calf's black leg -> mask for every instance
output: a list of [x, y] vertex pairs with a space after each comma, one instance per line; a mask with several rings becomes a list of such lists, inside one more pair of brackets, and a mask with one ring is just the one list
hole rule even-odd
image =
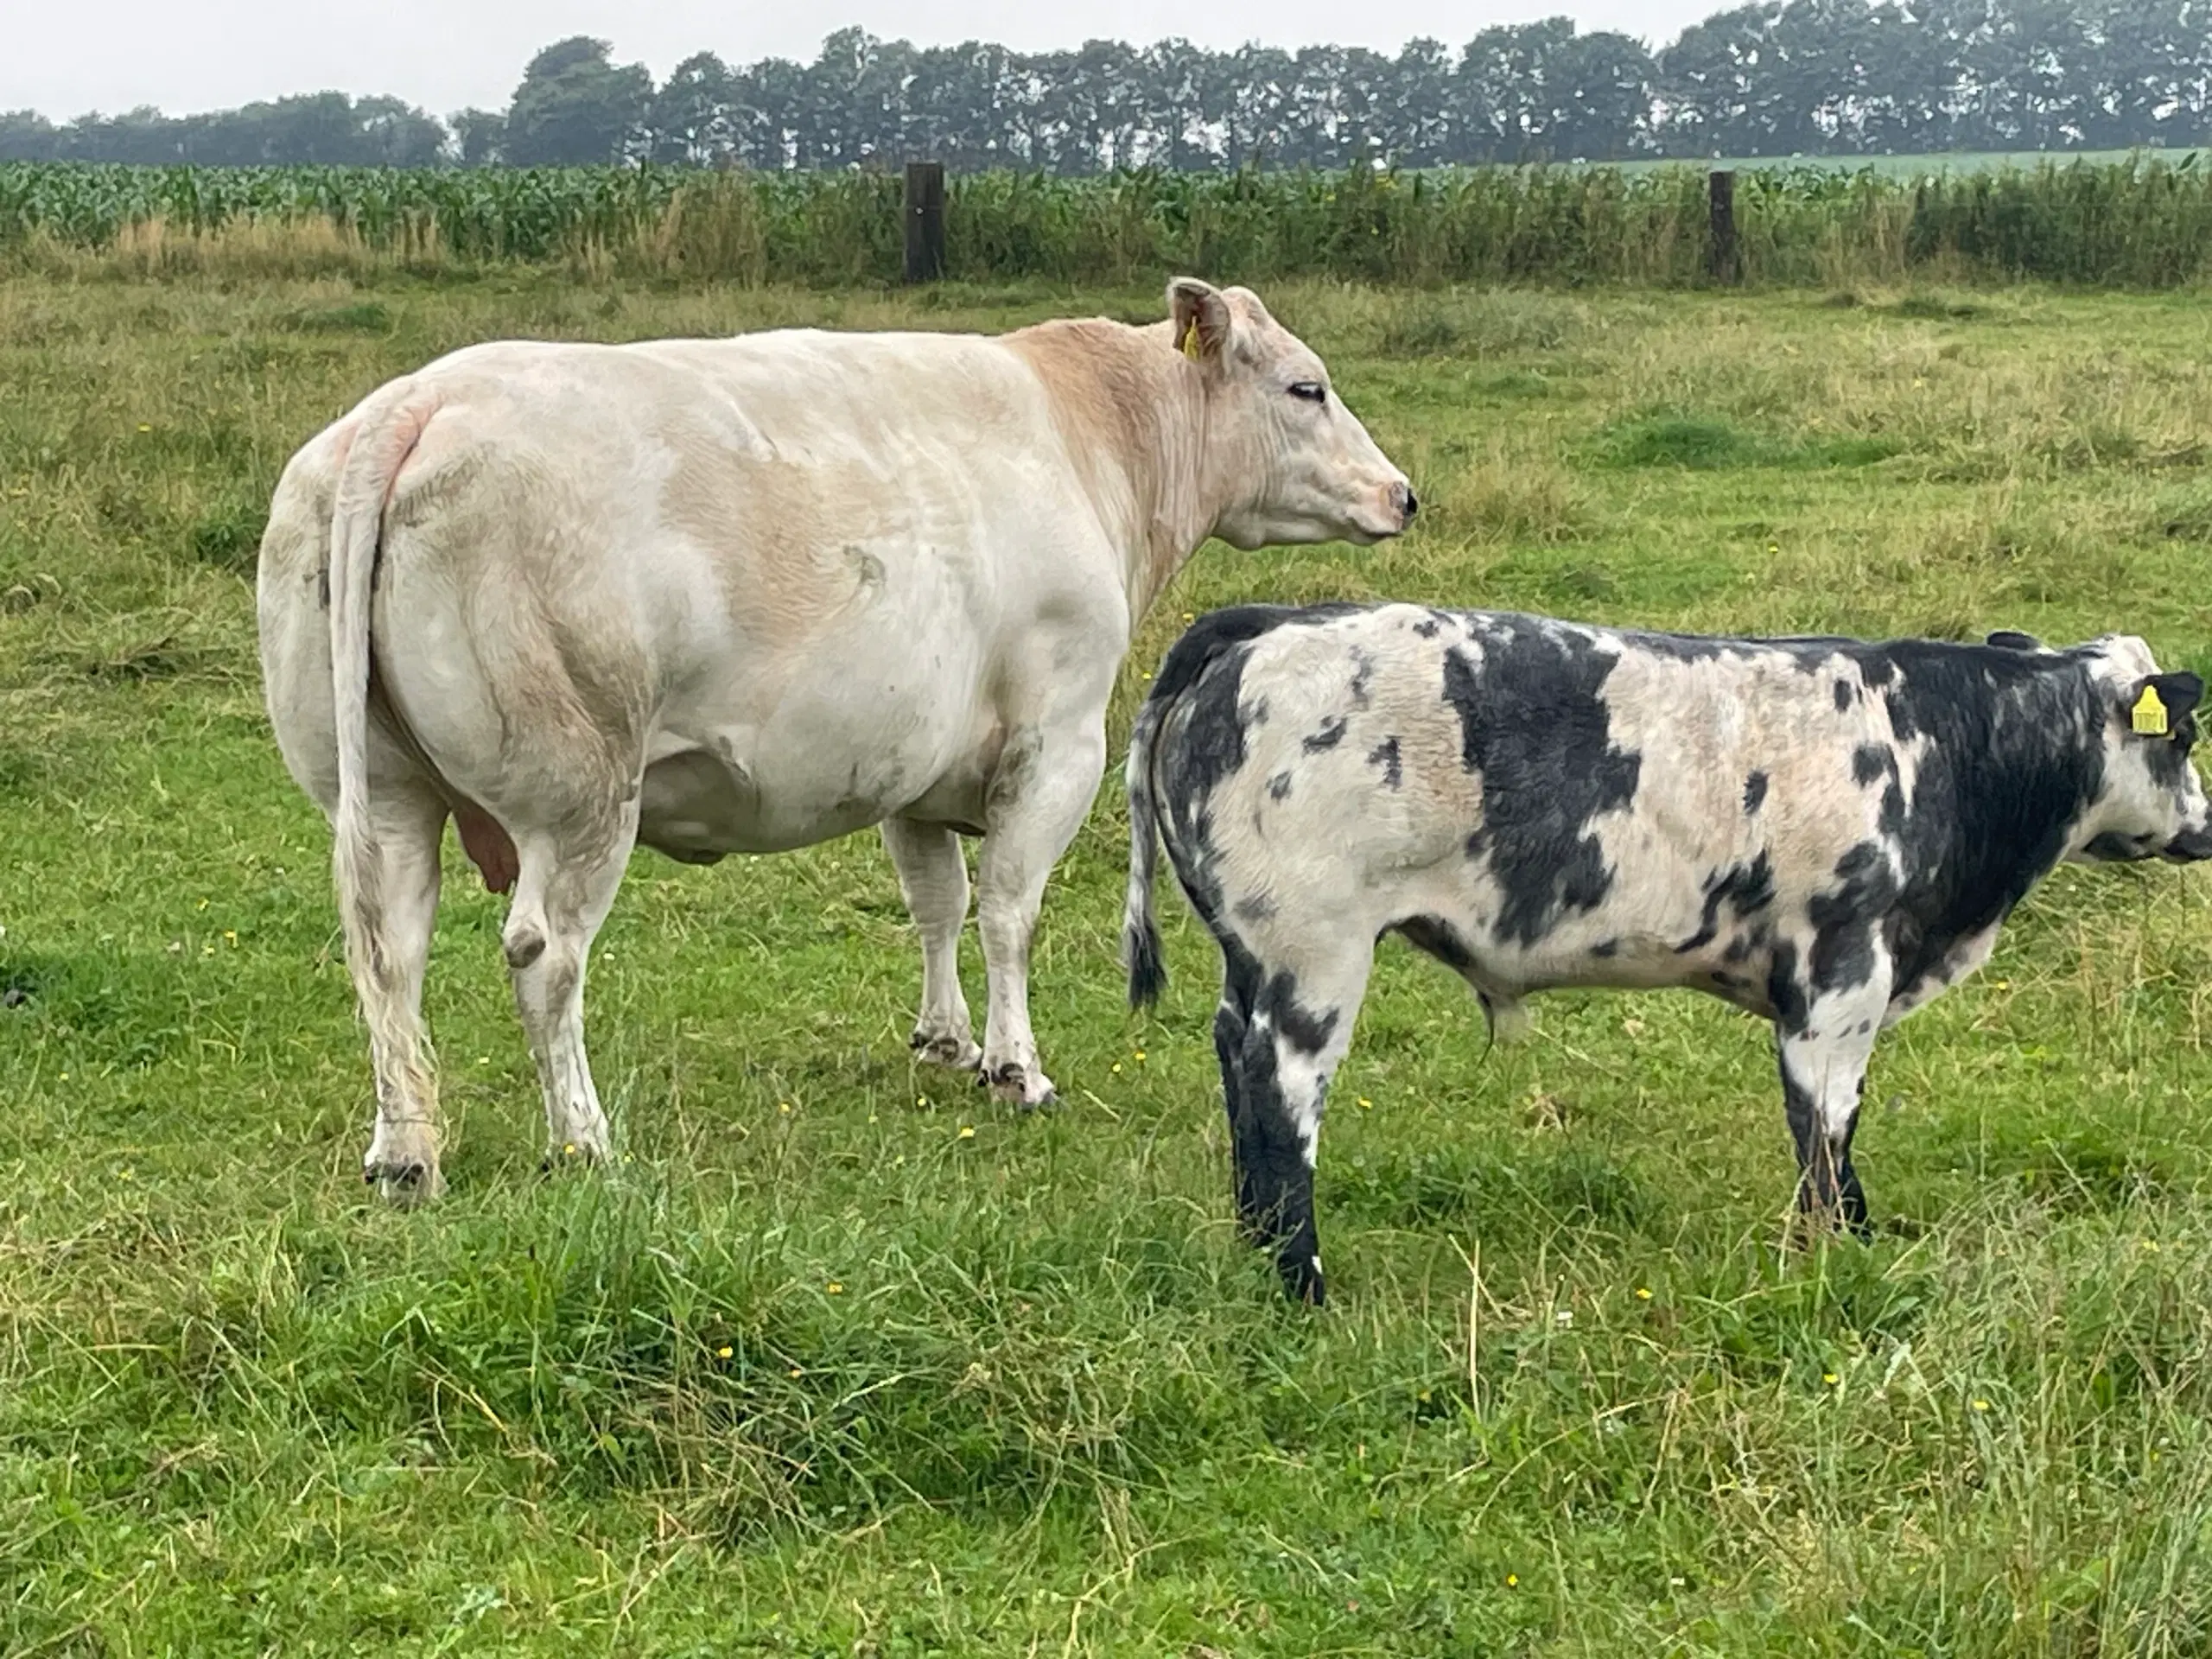
[[1262, 1236], [1256, 1222], [1257, 1206], [1250, 1171], [1257, 1166], [1257, 1154], [1252, 1144], [1243, 1076], [1243, 1052], [1257, 987], [1256, 976], [1249, 957], [1230, 941], [1224, 941], [1225, 960], [1223, 990], [1214, 1024], [1214, 1037], [1230, 1136], [1237, 1213], [1248, 1238], [1257, 1243]]

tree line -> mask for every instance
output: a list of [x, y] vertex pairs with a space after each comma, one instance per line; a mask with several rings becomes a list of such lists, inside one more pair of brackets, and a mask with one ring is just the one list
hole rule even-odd
[[775, 170], [885, 167], [914, 156], [941, 159], [957, 170], [1021, 169], [1074, 175], [1132, 168], [1343, 167], [1656, 158], [2193, 146], [2212, 137], [2212, 0], [1766, 0], [1719, 12], [1656, 51], [1618, 32], [1580, 33], [1568, 18], [1487, 29], [1459, 48], [1420, 38], [1395, 54], [1333, 46], [1208, 51], [1176, 39], [1141, 47], [1096, 40], [1071, 51], [1026, 54], [982, 42], [923, 48], [849, 28], [830, 35], [813, 63], [772, 58], [735, 67], [707, 52], [685, 59], [658, 85], [644, 65], [616, 63], [608, 41], [575, 36], [535, 54], [505, 111], [463, 110], [442, 120], [398, 99], [321, 92], [179, 118], [150, 108], [57, 123], [29, 110], [0, 114], [0, 159], [232, 165], [533, 166], [631, 162]]

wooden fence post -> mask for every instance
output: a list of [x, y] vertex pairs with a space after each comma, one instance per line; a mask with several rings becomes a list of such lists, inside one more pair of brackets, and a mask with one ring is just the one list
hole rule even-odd
[[905, 281], [911, 284], [940, 280], [944, 273], [944, 170], [942, 162], [909, 162], [906, 168], [904, 194], [905, 239]]
[[1715, 283], [1732, 285], [1739, 281], [1740, 272], [1734, 205], [1734, 172], [1713, 169], [1709, 177], [1710, 225], [1709, 274]]

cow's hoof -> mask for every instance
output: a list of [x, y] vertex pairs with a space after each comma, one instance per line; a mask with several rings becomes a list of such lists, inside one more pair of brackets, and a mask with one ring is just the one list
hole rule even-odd
[[434, 1200], [443, 1192], [444, 1183], [435, 1161], [377, 1160], [364, 1163], [364, 1181], [375, 1188], [381, 1198], [397, 1207], [410, 1208]]
[[1053, 1105], [1058, 1098], [1052, 1082], [1039, 1071], [1033, 1071], [1017, 1061], [1008, 1061], [995, 1068], [985, 1067], [979, 1074], [978, 1081], [987, 1085], [995, 1101], [1016, 1106], [1023, 1111], [1033, 1111]]
[[972, 1037], [956, 1033], [929, 1033], [918, 1029], [910, 1036], [910, 1047], [916, 1059], [923, 1063], [960, 1070], [974, 1070], [979, 1065], [982, 1052]]

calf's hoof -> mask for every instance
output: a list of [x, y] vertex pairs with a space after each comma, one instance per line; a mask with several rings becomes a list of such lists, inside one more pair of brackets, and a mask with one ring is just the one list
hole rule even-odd
[[1007, 1061], [994, 1068], [986, 1065], [979, 1071], [978, 1081], [988, 1086], [995, 1100], [1014, 1105], [1027, 1112], [1053, 1105], [1057, 1101], [1056, 1090], [1049, 1077], [1018, 1061]]
[[364, 1164], [364, 1179], [385, 1201], [399, 1208], [410, 1208], [435, 1200], [445, 1190], [442, 1175], [435, 1160], [371, 1159]]
[[1318, 1308], [1326, 1305], [1324, 1276], [1318, 1256], [1301, 1253], [1294, 1256], [1287, 1254], [1278, 1259], [1278, 1266], [1287, 1295], [1291, 1300]]
[[931, 1033], [918, 1029], [910, 1036], [910, 1048], [917, 1059], [922, 1063], [962, 1070], [975, 1070], [979, 1065], [982, 1052], [971, 1036], [950, 1032]]

